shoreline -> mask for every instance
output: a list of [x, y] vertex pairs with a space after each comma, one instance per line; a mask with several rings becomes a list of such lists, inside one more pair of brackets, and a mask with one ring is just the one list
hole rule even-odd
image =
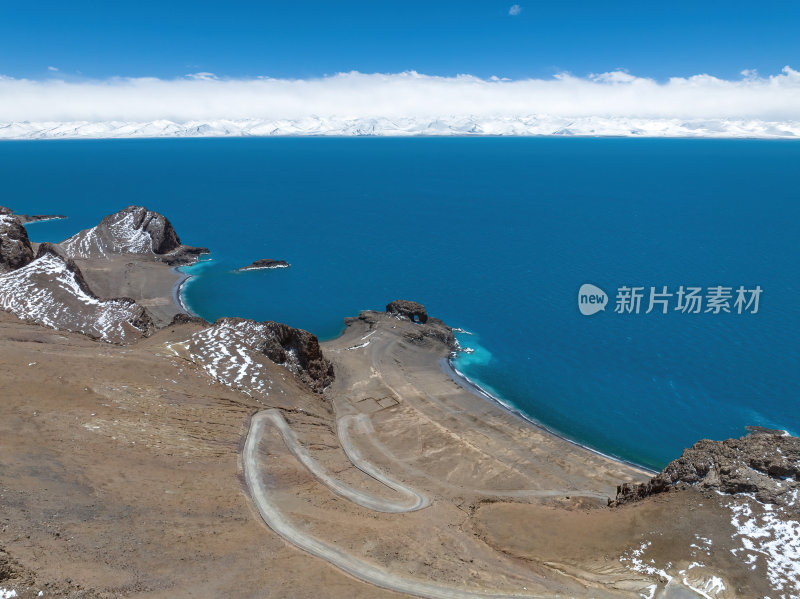
[[582, 449], [602, 457], [641, 471], [649, 476], [657, 475], [658, 471], [624, 458], [603, 452], [553, 430], [522, 411], [490, 393], [457, 369], [452, 362], [454, 355], [440, 358], [438, 362], [441, 370], [452, 380], [462, 388], [471, 393], [482, 398], [499, 407], [503, 410], [539, 430]]
[[172, 291], [172, 299], [174, 303], [179, 309], [183, 313], [193, 317], [199, 316], [189, 309], [183, 297], [183, 292], [187, 283], [194, 275], [193, 275], [180, 271], [180, 267], [173, 267], [172, 270], [178, 277], [173, 286]]

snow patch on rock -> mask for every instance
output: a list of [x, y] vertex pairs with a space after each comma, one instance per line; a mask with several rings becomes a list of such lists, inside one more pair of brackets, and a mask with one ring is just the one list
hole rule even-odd
[[200, 366], [205, 373], [215, 381], [255, 397], [262, 396], [269, 396], [273, 382], [268, 375], [265, 365], [259, 360], [253, 359], [258, 353], [255, 340], [266, 332], [260, 323], [248, 321], [231, 322], [223, 321], [193, 334], [191, 338], [181, 343], [191, 361]]
[[19, 317], [51, 328], [82, 333], [111, 343], [125, 343], [150, 333], [152, 324], [145, 310], [132, 300], [124, 298], [103, 300], [93, 295], [80, 282], [76, 273], [62, 258], [51, 253], [45, 253], [25, 267], [0, 276], [0, 308], [10, 312]]

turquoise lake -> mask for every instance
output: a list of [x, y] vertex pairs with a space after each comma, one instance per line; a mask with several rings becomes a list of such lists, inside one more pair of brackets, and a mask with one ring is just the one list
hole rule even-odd
[[[241, 138], [237, 139], [92, 140], [0, 142], [1, 204], [26, 213], [64, 213], [69, 219], [28, 225], [34, 241], [59, 241], [132, 203], [166, 214], [185, 243], [210, 247], [212, 260], [195, 266], [184, 296], [191, 309], [209, 320], [226, 315], [279, 321], [310, 330], [323, 339], [340, 334], [343, 318], [402, 297], [425, 303], [429, 313], [471, 333], [459, 335], [462, 344], [476, 350], [455, 359], [458, 369], [495, 395], [549, 427], [595, 449], [658, 469], [699, 438], [720, 439], [744, 434], [747, 424], [800, 432], [800, 143], [747, 140], [599, 139], [587, 138]], [[679, 287], [732, 287], [731, 311], [687, 313], [675, 309]], [[588, 317], [578, 310], [578, 288], [592, 282], [609, 295], [606, 309]], [[640, 313], [614, 311], [619, 288], [644, 287]], [[734, 301], [738, 287], [762, 289], [757, 313], [737, 313]], [[236, 273], [232, 271], [259, 258], [285, 259], [292, 268]], [[660, 292], [667, 286], [668, 314], [658, 307], [646, 315], [651, 286]]]

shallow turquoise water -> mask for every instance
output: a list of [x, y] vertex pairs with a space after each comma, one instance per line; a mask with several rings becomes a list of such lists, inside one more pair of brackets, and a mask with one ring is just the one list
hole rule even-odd
[[[697, 439], [739, 436], [750, 423], [800, 432], [799, 252], [800, 194], [796, 174], [800, 159], [800, 143], [756, 141], [597, 139], [461, 139], [292, 138], [12, 142], [0, 144], [0, 173], [5, 181], [2, 203], [24, 212], [65, 212], [69, 220], [30, 225], [33, 239], [57, 241], [131, 203], [166, 213], [186, 243], [211, 247], [213, 261], [195, 267], [185, 295], [191, 308], [210, 320], [226, 314], [283, 321], [329, 339], [342, 331], [342, 318], [401, 297], [423, 302], [431, 314], [473, 333], [459, 338], [476, 352], [457, 358], [459, 370], [546, 425], [602, 451], [658, 468]], [[615, 314], [613, 297], [620, 286], [762, 286], [758, 314]], [[608, 292], [612, 307], [589, 318], [578, 312], [577, 290], [588, 281]], [[293, 265], [288, 269], [232, 273], [257, 258], [285, 259]]]

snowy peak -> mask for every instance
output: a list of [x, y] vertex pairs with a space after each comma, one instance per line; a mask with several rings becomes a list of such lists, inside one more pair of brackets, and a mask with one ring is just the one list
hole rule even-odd
[[182, 245], [178, 236], [168, 219], [162, 215], [140, 206], [129, 206], [123, 210], [103, 218], [97, 226], [80, 232], [59, 244], [67, 257], [75, 259], [102, 259], [113, 255], [128, 254], [153, 257], [169, 264], [187, 264], [193, 262], [199, 254], [208, 252], [205, 248], [195, 248]]

